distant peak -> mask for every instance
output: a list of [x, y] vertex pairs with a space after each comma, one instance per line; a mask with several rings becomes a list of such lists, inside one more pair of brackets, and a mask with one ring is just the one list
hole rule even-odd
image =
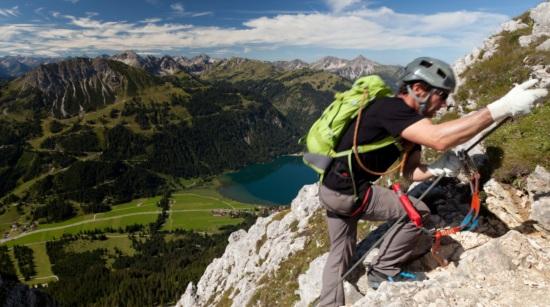
[[117, 55], [114, 56], [117, 57], [123, 57], [134, 58], [138, 58], [140, 57], [135, 51], [131, 50], [127, 50]]
[[358, 63], [364, 63], [374, 65], [379, 65], [378, 63], [367, 58], [362, 55], [358, 55], [358, 56], [351, 61], [351, 62]]

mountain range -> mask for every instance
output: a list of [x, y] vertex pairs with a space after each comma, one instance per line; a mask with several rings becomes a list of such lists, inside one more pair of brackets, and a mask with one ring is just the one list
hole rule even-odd
[[[231, 59], [216, 59], [204, 54], [190, 58], [182, 56], [164, 56], [158, 57], [150, 55], [140, 55], [131, 50], [110, 56], [105, 55], [100, 57], [122, 62], [130, 66], [142, 69], [154, 75], [161, 76], [172, 75], [182, 71], [195, 74], [199, 74], [210, 69], [215, 66], [233, 60]], [[360, 76], [370, 74], [379, 74], [386, 80], [391, 82], [395, 81], [401, 71], [401, 67], [397, 65], [383, 65], [361, 56], [351, 60], [342, 59], [330, 56], [328, 56], [312, 63], [307, 63], [298, 59], [287, 61], [283, 61], [265, 62], [271, 64], [278, 69], [286, 71], [307, 68], [332, 72], [350, 80], [353, 80]], [[14, 78], [20, 76], [42, 64], [58, 62], [65, 59], [55, 58], [25, 57], [17, 56], [6, 56], [0, 58], [0, 77], [9, 78]]]

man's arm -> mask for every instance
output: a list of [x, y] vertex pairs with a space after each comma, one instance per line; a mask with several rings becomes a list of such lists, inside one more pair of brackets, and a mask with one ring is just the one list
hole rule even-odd
[[486, 107], [480, 110], [458, 119], [438, 124], [434, 124], [428, 119], [424, 119], [417, 122], [404, 129], [401, 134], [402, 137], [412, 142], [426, 146], [440, 151], [444, 151], [457, 145], [464, 143], [494, 122], [490, 112]]
[[426, 165], [420, 163], [421, 157], [421, 150], [417, 150], [410, 153], [405, 165], [404, 172], [403, 176], [408, 179], [415, 181], [422, 181], [428, 179], [434, 175], [430, 172], [429, 172]]
[[535, 79], [532, 79], [517, 85], [504, 96], [486, 107], [465, 117], [440, 124], [434, 125], [427, 119], [421, 120], [403, 130], [400, 135], [409, 141], [442, 151], [463, 143], [471, 138], [494, 122], [509, 116], [514, 116], [528, 114], [531, 110], [536, 100], [547, 95], [548, 91], [544, 89], [531, 88], [539, 81]]

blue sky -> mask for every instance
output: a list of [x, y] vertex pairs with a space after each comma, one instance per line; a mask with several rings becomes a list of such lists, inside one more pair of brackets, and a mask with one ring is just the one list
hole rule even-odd
[[143, 54], [195, 56], [203, 52], [217, 58], [237, 56], [266, 60], [289, 60], [297, 58], [310, 62], [328, 55], [351, 59], [360, 54], [384, 64], [404, 64], [419, 56], [433, 56], [452, 62], [465, 55], [498, 29], [501, 23], [528, 10], [541, 2], [532, 0], [480, 0], [444, 1], [426, 0], [422, 1], [308, 0], [254, 0], [42, 0], [22, 1], [0, 0], [0, 55], [70, 56], [112, 54], [131, 49]]

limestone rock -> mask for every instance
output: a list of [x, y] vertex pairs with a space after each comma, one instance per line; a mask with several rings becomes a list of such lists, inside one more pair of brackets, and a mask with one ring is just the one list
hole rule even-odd
[[500, 37], [498, 33], [505, 31], [511, 32], [528, 27], [529, 26], [525, 24], [518, 20], [509, 20], [500, 25], [500, 29], [495, 32], [496, 34], [491, 36], [482, 43], [482, 46], [474, 48], [471, 53], [458, 60], [453, 66], [453, 68], [458, 78], [457, 88], [464, 82], [460, 77], [460, 76], [465, 70], [473, 64], [479, 61], [485, 60], [489, 58], [496, 52], [498, 48], [498, 44], [496, 43]]
[[538, 85], [538, 87], [542, 88], [546, 88], [550, 87], [550, 65], [548, 64], [542, 65], [544, 64], [539, 64], [541, 65], [534, 65], [532, 68], [532, 73], [533, 77], [538, 79], [541, 80]]
[[499, 183], [493, 179], [491, 179], [484, 185], [484, 189], [487, 194], [486, 204], [488, 209], [494, 214], [510, 228], [514, 228], [519, 226], [527, 220], [520, 215], [519, 208], [514, 203], [513, 194], [507, 190]]
[[537, 166], [534, 171], [527, 179], [527, 189], [531, 203], [531, 208], [530, 219], [537, 221], [545, 229], [550, 231], [550, 173], [541, 166]]
[[308, 270], [303, 274], [298, 277], [299, 288], [297, 291], [300, 297], [300, 301], [295, 304], [296, 307], [303, 306], [308, 306], [315, 301], [316, 298], [320, 295], [321, 289], [322, 278], [321, 278], [324, 266], [328, 257], [328, 253], [327, 253], [317, 258], [311, 262]]
[[[324, 267], [328, 257], [328, 253], [326, 253], [320, 256], [310, 263], [308, 270], [303, 274], [298, 277], [299, 288], [296, 293], [300, 295], [300, 300], [293, 306], [298, 307], [302, 307], [310, 306], [320, 296], [322, 284], [322, 275]], [[350, 304], [361, 299], [363, 296], [362, 292], [349, 282], [345, 281], [344, 284], [344, 292], [347, 304]]]
[[523, 36], [519, 38], [519, 42], [522, 47], [526, 47], [537, 40], [542, 37], [546, 37], [550, 36], [550, 2], [544, 2], [533, 8], [530, 12], [530, 17], [534, 20], [533, 30], [530, 35]]
[[536, 47], [536, 50], [541, 51], [550, 51], [550, 39], [548, 39]]
[[501, 31], [505, 31], [512, 32], [522, 29], [526, 28], [529, 26], [519, 20], [509, 20], [501, 25]]
[[217, 304], [223, 295], [227, 295], [232, 302], [232, 306], [242, 306], [246, 305], [259, 286], [259, 281], [265, 274], [275, 271], [284, 260], [294, 253], [305, 248], [305, 238], [299, 235], [308, 225], [309, 219], [320, 207], [317, 195], [318, 184], [303, 186], [291, 205], [291, 210], [280, 220], [274, 220], [274, 215], [264, 218], [258, 218], [256, 222], [248, 231], [240, 230], [232, 234], [229, 238], [229, 243], [222, 257], [214, 260], [206, 269], [197, 286], [189, 285], [177, 305], [182, 307], [203, 306]]
[[550, 275], [550, 268], [546, 265], [536, 266], [547, 261], [548, 242], [544, 247], [534, 245], [528, 237], [516, 231], [510, 231], [506, 235], [491, 241], [477, 248], [465, 252], [456, 267], [452, 265], [444, 269], [436, 270], [427, 281], [392, 283], [383, 283], [377, 291], [369, 291], [365, 297], [352, 306], [517, 306], [546, 306], [549, 298], [548, 279]]
[[176, 306], [197, 306], [196, 298], [194, 294], [196, 293], [196, 287], [192, 284], [194, 283], [190, 282], [187, 287], [185, 292], [180, 299]]

